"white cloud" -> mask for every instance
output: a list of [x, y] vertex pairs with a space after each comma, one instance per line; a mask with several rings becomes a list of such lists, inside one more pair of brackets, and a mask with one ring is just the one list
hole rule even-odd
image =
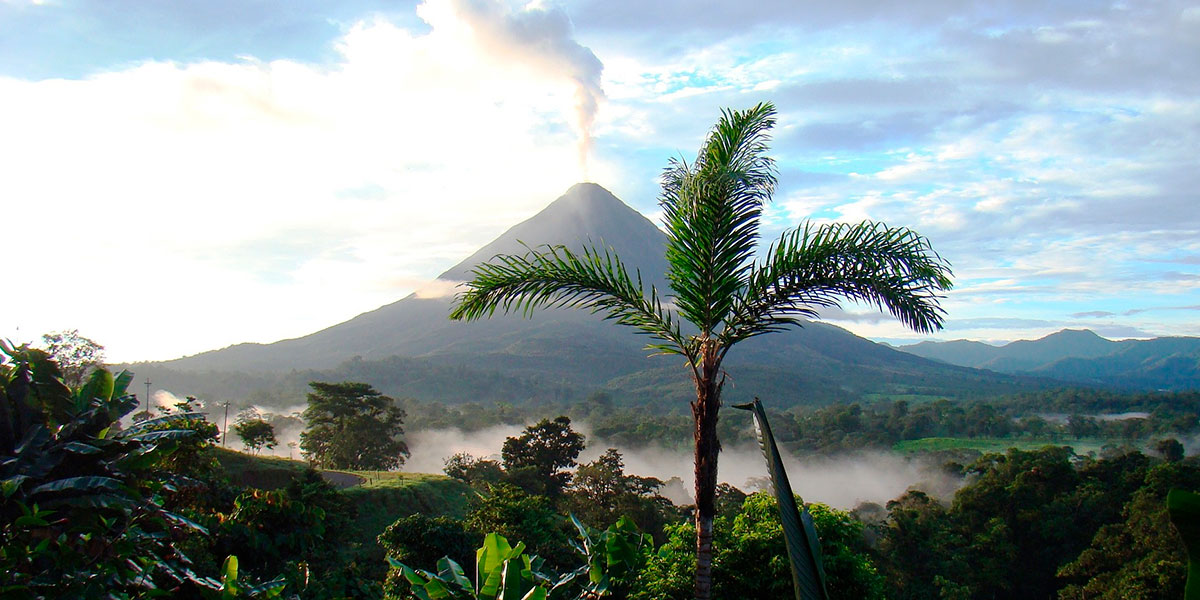
[[[14, 247], [36, 248], [42, 268], [26, 272], [30, 289], [63, 289], [64, 293], [41, 293], [7, 309], [0, 333], [29, 337], [76, 324], [108, 345], [112, 359], [166, 358], [241, 341], [268, 341], [307, 333], [396, 299], [395, 279], [426, 280], [554, 198], [581, 177], [575, 150], [576, 75], [521, 62], [527, 55], [497, 55], [475, 41], [464, 17], [444, 2], [430, 0], [420, 11], [432, 30], [416, 35], [381, 19], [354, 24], [336, 44], [341, 60], [322, 66], [289, 61], [225, 63], [150, 62], [77, 80], [26, 81], [0, 77], [1, 195], [16, 208], [20, 225], [5, 232]], [[141, 342], [149, 328], [158, 332], [154, 342]], [[261, 265], [265, 253], [278, 259]]]

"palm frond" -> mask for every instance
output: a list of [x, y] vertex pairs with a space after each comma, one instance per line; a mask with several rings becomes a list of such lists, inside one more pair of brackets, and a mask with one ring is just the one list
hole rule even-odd
[[808, 224], [786, 232], [770, 248], [763, 263], [749, 272], [746, 289], [721, 335], [726, 345], [745, 338], [798, 324], [801, 317], [815, 317], [819, 308], [837, 306], [841, 299], [851, 299], [888, 311], [908, 327], [919, 332], [929, 332], [942, 328], [944, 312], [939, 303], [941, 292], [952, 288], [950, 266], [932, 248], [927, 239], [908, 229], [868, 221], [857, 224]]
[[697, 325], [702, 333], [711, 333], [730, 311], [748, 270], [752, 267], [762, 206], [770, 200], [776, 181], [774, 161], [764, 155], [770, 138], [769, 131], [776, 121], [774, 105], [764, 103], [744, 111], [724, 111], [692, 165], [682, 160], [672, 160], [662, 177], [663, 194], [660, 198], [668, 240], [666, 257], [670, 266], [667, 274], [681, 316]]
[[692, 343], [682, 334], [679, 323], [665, 307], [656, 289], [650, 285], [648, 297], [639, 270], [632, 279], [620, 259], [611, 250], [585, 246], [579, 254], [561, 246], [543, 246], [524, 255], [500, 255], [474, 269], [466, 291], [457, 296], [451, 319], [468, 321], [492, 316], [498, 308], [504, 313], [521, 312], [528, 318], [536, 309], [544, 307], [582, 307], [662, 341], [666, 344], [650, 344], [646, 347], [659, 352], [693, 356]]

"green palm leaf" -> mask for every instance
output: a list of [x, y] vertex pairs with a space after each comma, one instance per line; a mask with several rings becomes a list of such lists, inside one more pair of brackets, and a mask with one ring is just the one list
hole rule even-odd
[[889, 311], [904, 324], [919, 332], [929, 332], [940, 328], [945, 314], [939, 305], [940, 292], [952, 288], [949, 265], [933, 251], [927, 239], [904, 227], [890, 228], [884, 224], [869, 222], [855, 224], [808, 224], [786, 232], [771, 247], [763, 263], [751, 270], [743, 297], [737, 304], [721, 336], [727, 345], [745, 338], [799, 324], [799, 317], [817, 317], [817, 308], [837, 306], [842, 298], [863, 302]]
[[459, 295], [450, 317], [457, 320], [474, 320], [493, 315], [498, 308], [504, 312], [520, 312], [529, 317], [539, 307], [578, 307], [588, 309], [620, 324], [629, 326], [670, 344], [649, 344], [649, 348], [668, 353], [683, 353], [688, 346], [677, 322], [664, 307], [656, 289], [651, 285], [648, 297], [639, 271], [631, 278], [621, 260], [608, 249], [599, 250], [589, 246], [577, 253], [562, 246], [542, 246], [541, 252], [532, 250], [523, 256], [502, 255], [473, 269], [474, 279], [466, 284], [467, 290]]
[[798, 509], [790, 483], [761, 402], [756, 398], [752, 403], [739, 405], [734, 408], [751, 411], [754, 417], [755, 428], [768, 468], [774, 495], [777, 501], [793, 578], [794, 591], [797, 600], [828, 600], [825, 584], [825, 578], [819, 538], [806, 509], [802, 512]]
[[773, 104], [764, 103], [745, 111], [725, 111], [693, 163], [673, 160], [662, 178], [663, 193], [660, 200], [668, 241], [666, 257], [670, 266], [667, 274], [681, 316], [699, 327], [702, 333], [711, 333], [730, 310], [752, 261], [758, 237], [758, 224], [762, 207], [770, 198], [776, 182], [773, 160], [764, 155], [769, 138], [769, 129], [775, 124]]

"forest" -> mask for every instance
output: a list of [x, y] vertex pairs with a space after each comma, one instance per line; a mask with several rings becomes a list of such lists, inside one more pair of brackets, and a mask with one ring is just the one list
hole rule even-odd
[[[530, 587], [545, 583], [550, 598], [689, 598], [692, 593], [693, 538], [691, 508], [662, 497], [663, 480], [627, 473], [620, 450], [610, 448], [592, 462], [576, 461], [589, 442], [566, 415], [541, 418], [506, 440], [498, 458], [458, 454], [445, 461], [444, 477], [386, 471], [404, 461], [402, 426], [422, 421], [418, 414], [363, 384], [314, 384], [304, 441], [307, 463], [222, 450], [218, 428], [187, 402], [132, 421], [139, 399], [126, 394], [133, 375], [97, 369], [72, 388], [52, 358], [35, 348], [6, 348], [2, 369], [3, 521], [0, 566], [7, 575], [0, 593], [4, 598], [386, 598], [477, 597], [435, 580], [459, 577], [443, 556], [472, 573], [477, 559], [500, 555], [527, 566]], [[1009, 416], [1036, 405], [1075, 415], [1143, 410], [1137, 431], [1082, 416], [1057, 426], [1060, 437], [1100, 436], [1113, 441], [1096, 454], [1079, 456], [1066, 446], [953, 455], [944, 466], [961, 484], [948, 498], [914, 488], [884, 504], [866, 503], [849, 510], [807, 503], [818, 534], [830, 598], [1182, 598], [1187, 557], [1164, 503], [1169, 489], [1200, 489], [1200, 462], [1165, 432], [1188, 433], [1197, 421], [1195, 394], [1112, 395], [1063, 391], [1043, 397], [1018, 397], [980, 404], [894, 402], [775, 414], [780, 440], [796, 449], [827, 452], [855, 443], [886, 445], [915, 434], [1045, 436], [1047, 424]], [[779, 513], [772, 495], [721, 484], [717, 491], [712, 595], [719, 598], [788, 597], [791, 583]], [[390, 444], [333, 450], [324, 434], [332, 396], [344, 391], [362, 410], [341, 413], [345, 418], [376, 422]], [[657, 435], [644, 428], [617, 428], [614, 414], [607, 439]], [[361, 483], [341, 489], [320, 473], [347, 473]], [[662, 430], [687, 429], [664, 416]], [[805, 481], [794, 481], [801, 504]]]

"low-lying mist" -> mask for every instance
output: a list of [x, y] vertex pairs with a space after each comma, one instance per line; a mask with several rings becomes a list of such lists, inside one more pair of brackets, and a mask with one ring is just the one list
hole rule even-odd
[[[901, 495], [910, 488], [917, 488], [936, 497], [948, 497], [960, 486], [960, 479], [947, 474], [935, 464], [886, 452], [865, 451], [837, 456], [801, 456], [785, 453], [785, 463], [793, 489], [808, 502], [819, 502], [848, 510], [864, 502], [884, 503]], [[403, 468], [404, 472], [441, 473], [446, 458], [458, 452], [499, 460], [499, 453], [505, 438], [520, 435], [523, 427], [503, 424], [478, 431], [466, 432], [454, 428], [409, 432], [407, 439], [411, 456]], [[579, 458], [580, 463], [592, 462], [608, 448], [615, 447], [622, 453], [627, 473], [667, 480], [678, 477], [689, 495], [693, 487], [693, 460], [691, 451], [660, 446], [634, 447], [622, 446], [588, 435], [588, 447]], [[719, 480], [748, 492], [762, 488], [768, 475], [761, 451], [757, 446], [748, 444], [723, 448], [719, 461]], [[664, 489], [663, 494], [680, 504], [689, 501]], [[573, 423], [575, 430], [588, 434], [586, 423]]]

